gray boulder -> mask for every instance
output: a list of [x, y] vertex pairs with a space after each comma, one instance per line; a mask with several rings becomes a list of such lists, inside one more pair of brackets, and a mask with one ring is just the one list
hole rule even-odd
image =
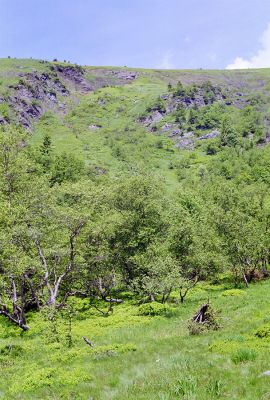
[[206, 134], [199, 137], [198, 140], [202, 140], [211, 139], [218, 137], [220, 134], [220, 132], [216, 130]]

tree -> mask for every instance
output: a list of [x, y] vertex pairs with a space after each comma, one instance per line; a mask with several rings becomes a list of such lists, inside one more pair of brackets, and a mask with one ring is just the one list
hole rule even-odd
[[79, 179], [79, 177], [83, 174], [84, 166], [83, 161], [79, 159], [75, 156], [71, 154], [63, 153], [56, 156], [53, 163], [50, 181], [51, 185], [53, 185], [57, 183], [60, 184], [67, 181], [74, 182]]
[[162, 303], [167, 302], [173, 289], [177, 288], [177, 282], [179, 278], [179, 266], [177, 262], [170, 253], [166, 243], [156, 242], [149, 246], [149, 247], [145, 253], [136, 257], [136, 263], [141, 266], [141, 274], [134, 280], [133, 285], [138, 292], [147, 297], [148, 300], [153, 301], [157, 300], [158, 295], [161, 299]]
[[53, 162], [52, 143], [52, 142], [51, 138], [49, 134], [45, 134], [43, 138], [43, 141], [39, 149], [39, 153], [37, 156], [37, 161], [42, 165], [44, 174], [45, 173], [49, 173]]
[[15, 126], [7, 126], [0, 129], [0, 198], [1, 202], [0, 217], [1, 267], [0, 275], [2, 283], [0, 313], [21, 328], [27, 330], [25, 315], [25, 309], [31, 298], [31, 287], [29, 284], [29, 276], [31, 273], [31, 267], [32, 261], [29, 255], [29, 241], [25, 229], [25, 223], [27, 212], [27, 202], [31, 197], [32, 186], [35, 181], [31, 165], [26, 156], [25, 147], [26, 134], [21, 129]]
[[225, 115], [222, 120], [221, 126], [221, 130], [220, 141], [221, 146], [228, 146], [233, 147], [237, 145], [238, 143], [238, 136], [236, 131], [232, 123], [232, 122], [231, 118], [227, 115]]

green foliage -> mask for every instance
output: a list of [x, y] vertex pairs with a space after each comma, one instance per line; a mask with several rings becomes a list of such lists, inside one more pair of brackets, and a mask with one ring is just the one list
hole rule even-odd
[[82, 160], [78, 159], [75, 155], [65, 153], [56, 156], [52, 169], [52, 174], [50, 180], [51, 184], [53, 185], [57, 183], [60, 184], [67, 181], [74, 182], [78, 180], [80, 176], [82, 176], [84, 168], [84, 164]]
[[231, 357], [232, 361], [236, 364], [252, 361], [254, 361], [256, 358], [257, 354], [254, 350], [246, 348], [241, 348], [237, 350], [237, 351], [233, 353]]
[[6, 345], [1, 348], [0, 349], [0, 357], [6, 356], [5, 357], [9, 356], [14, 357], [18, 357], [22, 355], [24, 350], [20, 345], [17, 345], [10, 344]]
[[156, 302], [151, 302], [149, 303], [141, 304], [138, 310], [138, 314], [141, 315], [157, 316], [166, 314], [167, 311], [168, 313], [168, 308], [166, 305]]
[[50, 367], [46, 367], [41, 369], [31, 371], [31, 373], [26, 374], [20, 382], [13, 383], [8, 392], [12, 395], [21, 392], [25, 393], [30, 392], [35, 393], [38, 389], [43, 388], [49, 387], [53, 385], [59, 385], [59, 387], [69, 386], [72, 387], [76, 385], [81, 381], [88, 382], [92, 381], [92, 376], [84, 371], [80, 369], [68, 370], [63, 370], [59, 371], [55, 368]]
[[7, 121], [11, 120], [10, 119], [10, 109], [8, 105], [4, 103], [1, 103], [0, 106], [0, 116], [4, 118]]
[[247, 293], [243, 290], [239, 289], [228, 289], [230, 290], [225, 290], [222, 294], [222, 296], [229, 297], [236, 297], [234, 296], [239, 297], [246, 296]]
[[256, 330], [255, 335], [256, 336], [259, 338], [266, 338], [270, 337], [270, 324], [263, 325]]
[[[222, 72], [206, 71], [139, 71], [137, 79], [123, 86], [122, 69], [85, 68], [85, 76], [98, 89], [82, 95], [69, 83], [70, 96], [61, 96], [66, 113], [60, 112], [56, 104], [32, 125], [32, 135], [15, 125], [2, 126], [0, 132], [0, 309], [16, 319], [13, 324], [3, 313], [0, 328], [0, 356], [1, 370], [0, 395], [4, 398], [65, 398], [140, 399], [179, 397], [206, 399], [225, 397], [251, 400], [265, 397], [269, 385], [256, 377], [269, 363], [269, 327], [260, 323], [267, 321], [269, 282], [259, 282], [245, 290], [232, 288], [267, 277], [269, 265], [270, 152], [267, 143], [269, 71]], [[7, 102], [0, 105], [0, 113], [6, 122], [18, 118], [9, 102], [11, 92], [21, 78], [28, 89], [27, 80], [21, 73], [56, 73], [54, 64], [9, 59], [0, 62], [1, 97]], [[207, 325], [192, 324], [189, 336], [185, 324], [197, 306], [208, 299], [221, 311], [222, 325], [219, 331], [209, 330]], [[195, 148], [191, 151], [173, 146], [189, 131]], [[236, 100], [234, 89], [239, 90], [238, 79], [248, 95]], [[86, 335], [94, 342], [94, 348], [87, 347], [81, 338]], [[46, 109], [41, 100], [30, 99], [28, 103]], [[214, 139], [204, 139], [214, 129], [221, 133]], [[31, 327], [25, 332], [18, 325], [22, 320]], [[146, 299], [157, 300], [138, 307], [138, 303]], [[212, 328], [217, 328], [215, 316], [210, 317]], [[266, 83], [263, 92], [258, 86], [259, 79]], [[225, 83], [230, 79], [230, 92], [226, 93]], [[238, 363], [253, 361], [244, 366], [244, 374]], [[171, 302], [177, 303], [177, 308], [163, 305]], [[201, 354], [208, 344], [211, 351]], [[54, 84], [61, 82], [53, 75]]]
[[137, 346], [135, 344], [131, 343], [126, 343], [128, 344], [119, 344], [107, 345], [95, 347], [91, 350], [91, 354], [93, 354], [95, 358], [99, 359], [100, 358], [106, 357], [115, 356], [119, 354], [130, 352], [133, 352], [137, 350]]
[[222, 121], [221, 128], [220, 142], [221, 146], [225, 146], [234, 147], [238, 144], [238, 136], [234, 126], [233, 126], [231, 118], [227, 115], [225, 116], [224, 116]]

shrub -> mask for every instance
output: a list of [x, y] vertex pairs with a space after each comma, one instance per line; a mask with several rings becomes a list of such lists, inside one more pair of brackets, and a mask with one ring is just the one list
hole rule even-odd
[[206, 325], [202, 324], [199, 324], [193, 321], [189, 321], [187, 327], [190, 335], [198, 335], [204, 333], [207, 329]]
[[267, 325], [263, 325], [259, 328], [258, 329], [255, 333], [255, 337], [256, 336], [260, 338], [266, 338], [270, 337], [270, 324], [265, 324]]
[[250, 361], [254, 361], [257, 355], [257, 354], [254, 350], [245, 348], [240, 348], [232, 354], [231, 358], [234, 363], [236, 364]]
[[239, 289], [228, 289], [230, 290], [225, 290], [222, 294], [222, 296], [228, 297], [232, 296], [230, 297], [236, 297], [245, 296], [246, 294], [247, 293], [243, 290]]
[[74, 311], [79, 312], [81, 313], [89, 310], [90, 306], [90, 302], [89, 298], [83, 298], [73, 297], [68, 300], [68, 304], [71, 306]]
[[8, 345], [3, 346], [5, 347], [0, 348], [0, 355], [3, 356], [12, 356], [16, 357], [21, 355], [23, 351], [23, 348], [19, 345], [14, 345], [10, 344]]
[[1, 103], [0, 106], [0, 115], [7, 120], [9, 120], [10, 115], [10, 111], [9, 106], [5, 103]]
[[163, 304], [156, 302], [150, 302], [152, 303], [147, 303], [143, 304], [140, 306], [138, 311], [139, 315], [154, 316], [162, 315], [166, 313], [168, 311], [168, 307]]
[[49, 387], [53, 385], [62, 386], [72, 386], [77, 385], [81, 382], [89, 382], [92, 380], [92, 376], [83, 370], [81, 369], [75, 369], [71, 370], [63, 369], [59, 369], [46, 367], [41, 369], [37, 368], [37, 369], [27, 373], [25, 377], [22, 378], [22, 380], [14, 382], [14, 384], [10, 387], [9, 392], [11, 394], [26, 392], [36, 391], [37, 389], [45, 387]]

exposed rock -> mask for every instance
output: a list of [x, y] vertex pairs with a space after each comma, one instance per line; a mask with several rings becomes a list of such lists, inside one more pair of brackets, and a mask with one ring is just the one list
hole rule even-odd
[[177, 148], [192, 150], [194, 147], [194, 143], [193, 139], [187, 139], [189, 138], [185, 139], [184, 139], [178, 142], [176, 145]]
[[176, 129], [178, 130], [174, 130], [167, 136], [170, 138], [174, 137], [178, 135], [181, 135], [182, 133], [180, 129]]
[[162, 132], [166, 132], [173, 128], [173, 124], [171, 123], [166, 123], [166, 124], [162, 126], [161, 130]]
[[40, 106], [34, 105], [29, 106], [26, 110], [26, 112], [30, 117], [34, 118], [37, 118], [41, 116], [42, 112], [42, 108]]
[[133, 71], [124, 70], [120, 70], [118, 71], [111, 71], [111, 74], [116, 76], [117, 78], [130, 81], [134, 80], [138, 77], [138, 73]]
[[190, 132], [183, 133], [182, 138], [185, 138], [183, 139], [194, 137], [194, 132], [190, 131]]
[[105, 105], [106, 104], [106, 100], [104, 98], [100, 98], [98, 101], [98, 104], [101, 105]]
[[97, 130], [103, 127], [100, 125], [93, 124], [89, 126], [89, 129], [92, 130]]
[[258, 147], [262, 147], [265, 146], [265, 145], [270, 143], [270, 132], [269, 132], [267, 133], [266, 133], [265, 137], [260, 140], [257, 144]]
[[66, 66], [60, 65], [56, 65], [55, 67], [55, 71], [66, 81], [76, 86], [77, 90], [83, 92], [88, 92], [92, 90], [93, 90], [92, 86], [89, 81], [86, 80], [84, 76], [84, 70], [82, 67], [78, 66], [71, 66], [73, 65]]
[[220, 134], [220, 132], [216, 130], [206, 134], [199, 137], [198, 140], [212, 139], [218, 137]]
[[260, 375], [261, 377], [266, 376], [270, 376], [270, 370], [268, 370], [264, 372]]
[[0, 114], [0, 125], [4, 125], [8, 123], [7, 122], [6, 119], [2, 116]]
[[[223, 93], [221, 87], [217, 86], [210, 85], [206, 86], [202, 84], [194, 87], [189, 91], [176, 92], [170, 93], [163, 95], [159, 98], [159, 102], [151, 108], [147, 110], [150, 113], [146, 116], [142, 117], [139, 121], [146, 126], [151, 128], [153, 124], [160, 121], [165, 115], [171, 114], [175, 112], [180, 108], [186, 108], [184, 109], [193, 108], [200, 108], [215, 102], [223, 102], [226, 97]], [[162, 133], [174, 128], [167, 123], [161, 129]], [[180, 133], [177, 132], [170, 135], [172, 137]]]
[[21, 74], [21, 78], [19, 82], [16, 86], [11, 87], [12, 91], [10, 96], [6, 102], [14, 112], [17, 118], [17, 122], [21, 123], [26, 128], [30, 129], [34, 119], [39, 119], [47, 109], [58, 109], [64, 112], [65, 108], [64, 103], [59, 103], [58, 96], [65, 96], [69, 95], [69, 91], [53, 71], [52, 73], [44, 73], [40, 74], [36, 73], [31, 73]]
[[139, 120], [146, 126], [151, 128], [153, 125], [154, 124], [158, 122], [163, 118], [164, 114], [163, 114], [159, 111], [154, 111], [153, 113], [148, 115], [149, 116], [143, 117]]
[[192, 132], [186, 132], [185, 134], [184, 132], [180, 138], [177, 138], [176, 147], [179, 148], [183, 149], [192, 150], [194, 147], [195, 140], [194, 133]]

